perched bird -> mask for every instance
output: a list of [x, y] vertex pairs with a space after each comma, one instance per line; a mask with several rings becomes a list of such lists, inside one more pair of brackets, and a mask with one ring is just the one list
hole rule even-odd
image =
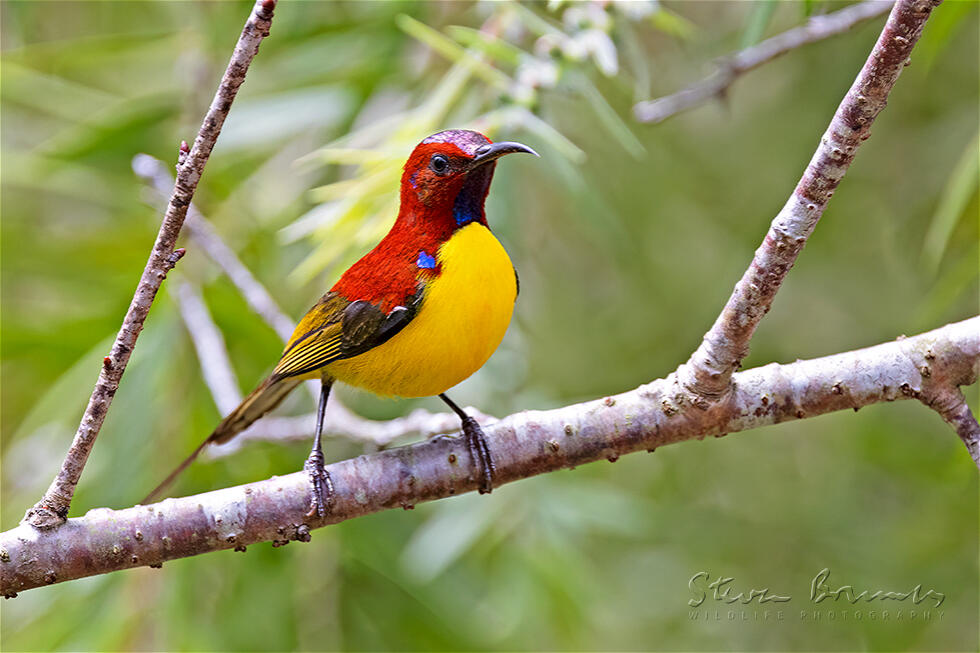
[[312, 481], [311, 514], [325, 515], [333, 490], [320, 445], [324, 413], [331, 386], [336, 380], [385, 396], [416, 397], [438, 395], [459, 417], [480, 481], [480, 493], [492, 491], [495, 467], [481, 427], [444, 393], [480, 369], [499, 345], [508, 326], [518, 292], [518, 278], [509, 256], [488, 227], [484, 205], [498, 158], [517, 151], [538, 155], [528, 146], [513, 142], [493, 142], [474, 130], [444, 130], [425, 139], [414, 150], [405, 165], [401, 181], [399, 214], [390, 231], [375, 248], [349, 268], [298, 324], [274, 370], [144, 502], [166, 487], [209, 443], [225, 443], [275, 407], [303, 380], [320, 379], [321, 389], [313, 447], [304, 467]]

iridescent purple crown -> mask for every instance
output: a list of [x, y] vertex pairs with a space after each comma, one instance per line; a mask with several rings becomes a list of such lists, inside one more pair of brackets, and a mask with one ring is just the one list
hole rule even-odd
[[423, 140], [422, 143], [426, 144], [433, 143], [453, 143], [469, 156], [474, 156], [477, 149], [490, 142], [486, 137], [476, 131], [456, 129], [442, 131], [432, 135]]

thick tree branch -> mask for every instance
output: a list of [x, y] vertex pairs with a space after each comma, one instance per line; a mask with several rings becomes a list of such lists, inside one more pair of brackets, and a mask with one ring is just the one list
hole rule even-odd
[[[549, 411], [530, 411], [510, 416], [485, 429], [497, 464], [497, 484], [603, 459], [616, 460], [620, 455], [691, 439], [715, 436], [887, 401], [920, 397], [955, 386], [975, 383], [980, 367], [980, 316], [926, 333], [848, 353], [784, 365], [772, 364], [735, 374], [734, 392], [705, 409], [695, 405], [674, 406], [667, 398], [674, 381], [669, 377], [622, 394]], [[387, 509], [405, 507], [478, 489], [466, 444], [458, 437], [442, 437], [328, 465], [336, 490], [333, 508], [325, 520], [308, 518], [310, 484], [303, 471], [247, 485], [122, 510], [96, 509], [54, 531], [40, 532], [24, 524], [0, 535], [0, 591], [6, 596], [35, 587], [137, 566], [156, 565], [173, 559], [265, 541], [277, 544], [309, 539], [311, 529]]]
[[792, 29], [728, 56], [719, 62], [719, 69], [711, 76], [685, 89], [671, 95], [638, 103], [634, 108], [634, 115], [641, 122], [658, 123], [713, 99], [723, 97], [738, 77], [786, 53], [801, 47], [848, 31], [857, 24], [886, 13], [893, 4], [893, 0], [867, 0], [829, 14], [810, 18], [808, 24]]
[[678, 372], [678, 402], [687, 393], [694, 394], [694, 401], [712, 401], [729, 391], [731, 376], [748, 353], [750, 340], [763, 316], [767, 313], [783, 281], [819, 220], [834, 192], [854, 158], [861, 143], [869, 137], [872, 123], [885, 106], [889, 94], [905, 65], [931, 11], [942, 0], [898, 0], [864, 66], [838, 108], [801, 179], [783, 208], [775, 218], [764, 240], [720, 315], [688, 362]]
[[193, 145], [185, 155], [183, 148], [176, 181], [161, 227], [142, 276], [109, 356], [105, 360], [96, 385], [73, 441], [60, 471], [42, 498], [25, 516], [25, 521], [36, 528], [50, 528], [62, 523], [67, 516], [74, 490], [99, 432], [152, 303], [167, 273], [178, 260], [182, 250], [173, 250], [190, 203], [207, 161], [235, 96], [244, 79], [248, 67], [264, 37], [268, 35], [276, 0], [258, 0], [246, 23], [227, 68]]

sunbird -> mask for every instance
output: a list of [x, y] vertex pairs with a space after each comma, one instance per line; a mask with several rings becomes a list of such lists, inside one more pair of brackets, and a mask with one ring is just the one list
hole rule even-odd
[[445, 130], [428, 137], [415, 147], [404, 167], [400, 189], [400, 211], [391, 229], [378, 245], [350, 267], [299, 322], [275, 368], [177, 469], [143, 501], [147, 502], [166, 487], [209, 444], [227, 442], [278, 405], [302, 380], [319, 379], [321, 384], [313, 446], [303, 468], [310, 475], [312, 494], [309, 516], [327, 514], [334, 488], [324, 465], [321, 438], [325, 410], [332, 384], [338, 381], [384, 396], [413, 397], [438, 396], [459, 416], [482, 494], [492, 492], [495, 469], [493, 458], [480, 425], [444, 393], [477, 371], [498, 347], [508, 327], [519, 290], [518, 275], [505, 249], [491, 232], [486, 219], [485, 203], [498, 159], [506, 154], [522, 152], [539, 156], [531, 147], [515, 142], [494, 142], [472, 130]]

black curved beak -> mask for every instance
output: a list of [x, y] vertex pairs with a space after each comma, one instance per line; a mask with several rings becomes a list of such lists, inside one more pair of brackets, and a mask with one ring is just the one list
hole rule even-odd
[[514, 142], [503, 141], [484, 145], [477, 149], [475, 153], [475, 157], [470, 161], [470, 168], [472, 169], [495, 160], [507, 154], [522, 152], [531, 154], [535, 156], [539, 156], [533, 149], [520, 143]]

